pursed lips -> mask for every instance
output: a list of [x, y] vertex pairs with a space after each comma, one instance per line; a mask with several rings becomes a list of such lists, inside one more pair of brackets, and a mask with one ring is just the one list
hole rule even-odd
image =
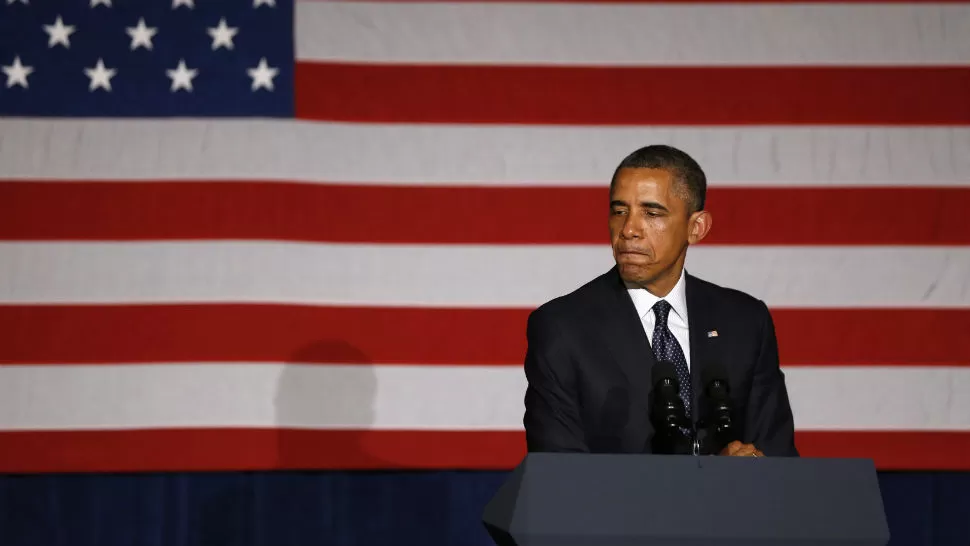
[[640, 260], [649, 258], [649, 254], [645, 252], [633, 249], [622, 249], [617, 252], [617, 257], [622, 259], [635, 260], [639, 261]]

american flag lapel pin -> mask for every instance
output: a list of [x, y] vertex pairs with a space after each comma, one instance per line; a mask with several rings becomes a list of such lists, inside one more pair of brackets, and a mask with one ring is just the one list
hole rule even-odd
[[717, 330], [712, 330], [707, 332], [707, 337], [709, 338], [718, 337], [718, 333]]

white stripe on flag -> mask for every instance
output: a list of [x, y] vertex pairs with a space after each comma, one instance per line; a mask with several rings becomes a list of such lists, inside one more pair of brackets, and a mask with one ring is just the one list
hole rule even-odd
[[701, 163], [712, 186], [726, 185], [761, 186], [970, 186], [970, 128], [751, 128], [717, 127], [666, 128], [634, 127], [439, 126], [323, 123], [272, 120], [42, 120], [0, 119], [0, 179], [114, 179], [265, 180], [447, 185], [466, 183], [486, 185], [606, 185], [620, 159], [636, 148], [650, 143], [666, 143], [683, 148]]
[[[520, 367], [287, 365], [272, 363], [218, 363], [204, 364], [0, 366], [0, 429], [89, 429], [179, 427], [282, 427], [315, 428], [521, 430], [525, 378]], [[850, 368], [786, 368], [797, 427], [804, 430], [896, 429], [901, 430], [966, 430], [970, 422], [970, 368]]]
[[[609, 245], [364, 245], [234, 241], [230, 242], [91, 242], [0, 243], [0, 303], [253, 302], [379, 306], [465, 307], [533, 307], [576, 288], [614, 265]], [[743, 290], [778, 307], [885, 307], [952, 308], [970, 306], [970, 247], [794, 247], [696, 246], [688, 252], [687, 268], [692, 274], [724, 286]]]
[[393, 63], [615, 65], [970, 65], [970, 6], [963, 4], [840, 5], [836, 4], [663, 5], [659, 4], [485, 3], [302, 2], [296, 5], [296, 54], [300, 60]]
[[815, 367], [799, 366], [785, 369], [797, 429], [834, 431], [854, 429], [877, 430], [907, 429], [958, 430], [970, 430], [970, 367], [877, 367], [827, 366]]

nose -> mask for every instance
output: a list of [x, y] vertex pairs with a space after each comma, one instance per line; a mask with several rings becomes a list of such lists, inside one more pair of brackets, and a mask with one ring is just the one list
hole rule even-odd
[[641, 223], [635, 214], [628, 214], [625, 218], [625, 220], [621, 230], [621, 236], [626, 239], [636, 239], [641, 237], [642, 233], [642, 227]]

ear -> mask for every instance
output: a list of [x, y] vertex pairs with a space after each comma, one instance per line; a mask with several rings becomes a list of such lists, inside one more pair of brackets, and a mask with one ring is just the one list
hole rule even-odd
[[688, 242], [692, 245], [698, 243], [706, 237], [712, 226], [712, 215], [706, 209], [692, 214], [689, 220], [688, 231]]

